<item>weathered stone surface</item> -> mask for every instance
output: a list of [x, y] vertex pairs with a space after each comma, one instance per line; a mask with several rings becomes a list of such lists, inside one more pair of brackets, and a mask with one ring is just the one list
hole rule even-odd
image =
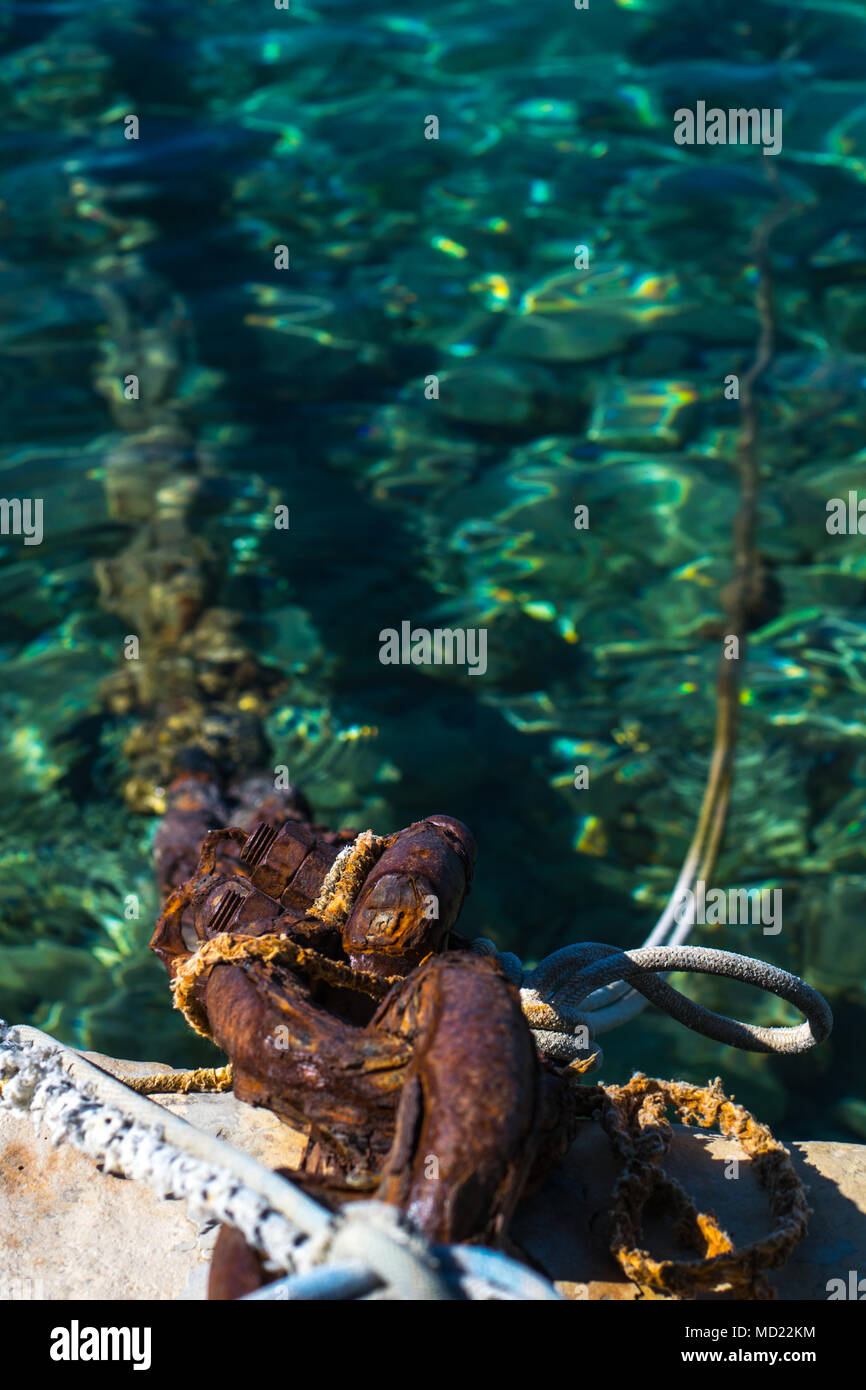
[[184, 1203], [158, 1200], [145, 1185], [101, 1174], [92, 1162], [67, 1144], [57, 1149], [35, 1134], [30, 1117], [4, 1111], [0, 1113], [0, 1231], [0, 1296], [57, 1299], [176, 1299], [182, 1294], [191, 1268], [207, 1258], [198, 1246], [195, 1224], [186, 1217]]
[[[106, 1175], [69, 1145], [54, 1150], [47, 1139], [37, 1136], [29, 1117], [0, 1111], [0, 1299], [31, 1297], [54, 1299], [200, 1299], [205, 1297], [207, 1264], [217, 1228], [189, 1220], [181, 1202], [158, 1200], [145, 1184]], [[511, 1235], [570, 1298], [631, 1300], [642, 1295], [622, 1277], [607, 1249], [606, 1214], [619, 1168], [598, 1125], [585, 1123], [569, 1155], [542, 1189], [520, 1207]], [[781, 1299], [826, 1300], [828, 1280], [866, 1274], [866, 1146], [814, 1142], [791, 1145], [795, 1165], [807, 1186], [814, 1213], [809, 1236], [782, 1269], [769, 1276]], [[683, 1183], [701, 1209], [712, 1209], [739, 1246], [770, 1230], [770, 1210], [747, 1161], [741, 1157], [737, 1177], [730, 1161], [740, 1155], [733, 1142], [676, 1126], [666, 1169]], [[161, 1096], [158, 1102], [205, 1130], [238, 1145], [271, 1167], [298, 1165], [305, 1139], [267, 1112], [244, 1105], [229, 1094]], [[687, 1255], [673, 1245], [668, 1221], [648, 1217], [643, 1245], [657, 1255]], [[167, 1071], [161, 1064], [122, 1062], [88, 1053], [89, 1059], [114, 1074]]]
[[[157, 1199], [146, 1184], [101, 1173], [94, 1163], [67, 1143], [54, 1150], [47, 1138], [38, 1135], [29, 1116], [0, 1109], [0, 1300], [25, 1297], [52, 1299], [156, 1299], [205, 1298], [207, 1266], [218, 1226], [191, 1221], [182, 1201]], [[306, 1140], [268, 1112], [243, 1105], [231, 1093], [158, 1096], [155, 1100], [193, 1124], [239, 1146], [268, 1166], [297, 1166]], [[94, 1052], [83, 1055], [113, 1075], [140, 1075], [173, 1070], [158, 1063], [119, 1061]]]
[[[235, 1099], [231, 1091], [217, 1094], [197, 1093], [186, 1094], [158, 1094], [150, 1098], [198, 1128], [230, 1142], [271, 1168], [295, 1167], [299, 1164], [306, 1141], [304, 1136], [267, 1110], [255, 1108]], [[171, 1067], [155, 1063], [136, 1063], [110, 1058], [98, 1053], [86, 1052], [83, 1056], [114, 1075], [141, 1075], [173, 1071]]]

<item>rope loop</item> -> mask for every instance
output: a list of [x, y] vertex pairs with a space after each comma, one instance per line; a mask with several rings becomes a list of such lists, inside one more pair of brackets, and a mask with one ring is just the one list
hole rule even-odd
[[[567, 1003], [572, 1009], [601, 985], [623, 979], [663, 1011], [693, 1031], [718, 1042], [752, 1052], [784, 1054], [801, 1053], [823, 1041], [832, 1030], [832, 1013], [824, 997], [800, 978], [774, 965], [730, 952], [703, 947], [680, 945], [664, 947], [641, 948], [621, 952], [605, 946], [606, 954], [576, 970], [570, 968], [564, 977]], [[806, 1016], [802, 1024], [782, 1027], [768, 1027], [744, 1023], [716, 1013], [691, 1000], [658, 977], [658, 973], [671, 971], [705, 974], [741, 981], [773, 994], [799, 1009]], [[555, 957], [548, 957], [530, 978], [534, 985], [540, 971], [558, 995], [561, 986], [554, 984], [559, 974]]]
[[[832, 1011], [823, 996], [799, 977], [769, 963], [738, 954], [705, 947], [678, 945], [643, 947], [624, 951], [604, 943], [584, 942], [564, 947], [546, 956], [533, 971], [520, 970], [521, 998], [525, 1015], [543, 1052], [559, 1061], [584, 1057], [599, 1023], [589, 1003], [590, 997], [610, 983], [623, 981], [678, 1022], [712, 1040], [747, 1051], [780, 1054], [802, 1053], [826, 1039], [832, 1028]], [[803, 1013], [806, 1021], [794, 1026], [768, 1027], [744, 1023], [712, 1011], [686, 997], [658, 976], [672, 971], [714, 975], [752, 985], [785, 1000]], [[481, 938], [472, 948], [487, 957], [496, 954], [491, 942]], [[510, 977], [515, 978], [514, 966], [509, 962]]]

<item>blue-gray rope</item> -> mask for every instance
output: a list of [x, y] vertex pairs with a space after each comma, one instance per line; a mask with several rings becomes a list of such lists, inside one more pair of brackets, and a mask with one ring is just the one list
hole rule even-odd
[[[532, 971], [523, 975], [521, 993], [524, 1011], [542, 1049], [565, 1060], [571, 1043], [574, 1056], [585, 1056], [587, 1036], [593, 1033], [598, 1018], [581, 1006], [594, 991], [614, 981], [624, 981], [659, 1008], [690, 1029], [716, 1041], [750, 1051], [769, 1053], [800, 1053], [826, 1039], [832, 1027], [832, 1013], [824, 997], [798, 977], [771, 964], [729, 952], [703, 947], [681, 945], [621, 950], [602, 943], [588, 942], [566, 947], [548, 956]], [[671, 971], [707, 974], [738, 980], [774, 994], [802, 1011], [805, 1022], [790, 1027], [767, 1027], [745, 1023], [715, 1013], [687, 998], [658, 976]]]
[[[827, 1037], [832, 1027], [832, 1013], [824, 997], [798, 977], [771, 964], [729, 952], [687, 945], [661, 946], [624, 951], [603, 943], [586, 942], [564, 947], [548, 956], [531, 972], [524, 971], [518, 959], [509, 953], [500, 957], [491, 942], [482, 939], [472, 944], [481, 954], [496, 955], [509, 979], [520, 986], [524, 1012], [542, 1051], [563, 1063], [587, 1058], [592, 1051], [589, 1040], [603, 1030], [604, 1011], [594, 1013], [585, 1008], [588, 997], [613, 981], [622, 981], [686, 1027], [724, 1044], [756, 1052], [803, 1053]], [[715, 1013], [689, 999], [657, 976], [674, 970], [715, 975], [738, 980], [775, 994], [804, 1013], [805, 1023], [779, 1028], [748, 1024]]]

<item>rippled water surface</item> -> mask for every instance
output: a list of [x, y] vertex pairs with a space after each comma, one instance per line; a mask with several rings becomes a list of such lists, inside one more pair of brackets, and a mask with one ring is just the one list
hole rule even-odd
[[[699, 926], [693, 939], [784, 964], [826, 991], [838, 1019], [832, 1041], [802, 1058], [751, 1057], [702, 1040], [650, 1011], [605, 1040], [604, 1080], [623, 1080], [635, 1069], [702, 1082], [714, 1074], [785, 1137], [866, 1137], [863, 1083], [866, 859], [866, 539], [826, 531], [826, 503], [863, 485], [866, 364], [866, 6], [844, 1], [639, 0], [575, 10], [551, 0], [392, 5], [363, 3], [105, 3], [0, 3], [0, 484], [5, 498], [43, 498], [43, 542], [0, 536], [4, 796], [0, 813], [0, 1014], [35, 1023], [82, 1047], [182, 1064], [206, 1053], [170, 1008], [165, 976], [146, 948], [158, 907], [150, 856], [159, 793], [133, 811], [128, 739], [137, 717], [105, 702], [129, 629], [98, 588], [94, 565], [122, 554], [156, 495], [181, 512], [215, 557], [210, 603], [242, 613], [244, 639], [287, 679], [265, 712], [270, 756], [305, 790], [322, 822], [386, 831], [438, 810], [467, 820], [480, 843], [477, 880], [460, 925], [532, 960], [574, 939], [638, 944], [665, 904], [694, 827], [712, 743], [716, 644], [708, 638], [730, 568], [738, 410], [723, 381], [748, 369], [758, 338], [751, 231], [779, 199], [796, 205], [773, 239], [778, 348], [762, 383], [760, 544], [783, 600], [749, 645], [733, 806], [715, 883], [783, 889], [783, 928]], [[486, 630], [487, 669], [381, 664], [379, 633], [402, 624]], [[675, 144], [674, 110], [698, 104], [782, 111], [783, 147]], [[694, 976], [681, 984], [703, 1002], [754, 1021], [795, 1021], [777, 1001]], [[129, 453], [130, 441], [169, 428], [175, 443]], [[138, 373], [142, 396], [130, 414], [123, 380]], [[575, 765], [590, 768], [589, 789], [574, 789]], [[289, 530], [272, 526], [277, 505], [289, 506]], [[574, 529], [577, 505], [589, 507], [589, 530]]]

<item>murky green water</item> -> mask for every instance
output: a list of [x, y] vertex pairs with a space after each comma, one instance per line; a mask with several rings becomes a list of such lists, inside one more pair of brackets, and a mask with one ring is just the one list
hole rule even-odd
[[[779, 195], [801, 205], [773, 239], [779, 346], [762, 388], [760, 545], [785, 596], [780, 615], [750, 642], [735, 796], [716, 884], [783, 889], [783, 928], [700, 926], [693, 939], [782, 963], [828, 992], [838, 1021], [832, 1041], [801, 1059], [743, 1056], [695, 1037], [651, 1011], [605, 1040], [605, 1080], [623, 1080], [634, 1068], [701, 1081], [715, 1074], [786, 1137], [866, 1136], [863, 1082], [866, 856], [866, 538], [828, 532], [826, 503], [862, 486], [866, 330], [866, 7], [843, 0], [604, 4], [503, 3], [244, 5], [0, 4], [0, 484], [5, 498], [43, 498], [44, 537], [0, 536], [4, 746], [0, 860], [0, 1013], [101, 1051], [180, 1063], [205, 1054], [170, 1008], [164, 974], [145, 949], [158, 908], [148, 850], [157, 822], [124, 809], [124, 720], [106, 714], [98, 687], [120, 662], [124, 623], [99, 607], [93, 567], [129, 542], [107, 499], [123, 430], [123, 373], [163, 383], [206, 465], [194, 525], [220, 555], [219, 603], [244, 611], [248, 640], [292, 678], [267, 720], [275, 764], [287, 764], [324, 821], [385, 831], [437, 810], [466, 819], [480, 842], [477, 882], [460, 924], [532, 959], [574, 939], [638, 944], [664, 905], [693, 829], [712, 743], [716, 646], [703, 635], [729, 571], [737, 412], [723, 381], [747, 369], [758, 337], [749, 235]], [[402, 625], [486, 630], [486, 669], [381, 664], [379, 632]], [[698, 106], [782, 111], [782, 146], [676, 144], [673, 111]], [[694, 978], [683, 984], [696, 997], [747, 1019], [794, 1021], [775, 1001]], [[129, 364], [129, 344], [146, 334], [148, 361]], [[290, 530], [273, 529], [274, 505], [290, 507]], [[575, 765], [590, 768], [589, 788], [574, 790]], [[589, 507], [589, 530], [574, 527], [578, 505]], [[124, 139], [127, 116], [138, 116], [138, 140]]]

